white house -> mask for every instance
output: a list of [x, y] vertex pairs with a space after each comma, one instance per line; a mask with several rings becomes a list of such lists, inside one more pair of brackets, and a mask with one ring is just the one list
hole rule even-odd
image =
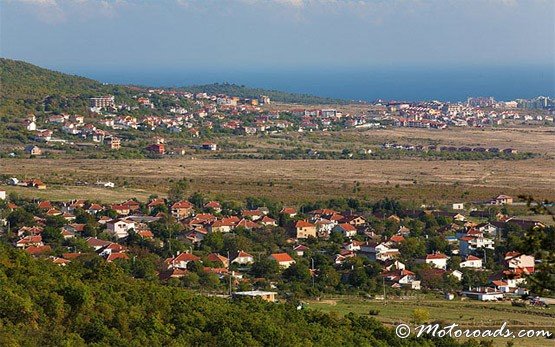
[[246, 265], [254, 263], [254, 257], [248, 253], [247, 253], [243, 251], [239, 251], [237, 255], [231, 262], [237, 264], [242, 265]]
[[109, 233], [115, 235], [118, 239], [127, 237], [128, 235], [129, 230], [134, 229], [135, 229], [135, 223], [132, 221], [124, 219], [113, 219], [115, 220], [108, 221], [106, 224]]
[[482, 259], [474, 256], [472, 255], [468, 255], [465, 260], [461, 262], [459, 266], [462, 268], [482, 268]]
[[453, 203], [452, 205], [452, 209], [455, 210], [463, 210], [464, 208], [464, 203]]
[[6, 191], [2, 190], [0, 190], [0, 200], [6, 200]]
[[425, 259], [425, 263], [431, 265], [436, 268], [445, 270], [447, 267], [447, 262], [449, 258], [448, 256], [439, 252], [437, 252], [432, 254], [428, 254]]

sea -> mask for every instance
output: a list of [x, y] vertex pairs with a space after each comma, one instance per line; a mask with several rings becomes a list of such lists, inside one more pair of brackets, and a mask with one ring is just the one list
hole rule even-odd
[[351, 100], [371, 102], [377, 100], [418, 101], [429, 100], [452, 101], [465, 101], [468, 97], [491, 96], [500, 101], [507, 101], [519, 98], [532, 98], [538, 96], [555, 97], [555, 64], [551, 66], [513, 67], [474, 67], [446, 68], [424, 67], [388, 68], [302, 68], [290, 69], [268, 68], [261, 69], [231, 68], [222, 69], [160, 68], [74, 68], [70, 72], [108, 83], [132, 84], [159, 87], [171, 87], [225, 82], [254, 87]]

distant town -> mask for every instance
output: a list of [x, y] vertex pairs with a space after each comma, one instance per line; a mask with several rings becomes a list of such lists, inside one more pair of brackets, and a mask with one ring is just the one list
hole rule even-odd
[[[114, 95], [93, 97], [89, 99], [89, 110], [88, 114], [50, 113], [29, 116], [22, 121], [32, 140], [25, 148], [7, 153], [11, 156], [22, 154], [41, 156], [46, 146], [62, 150], [64, 144], [82, 149], [101, 146], [107, 149], [116, 151], [128, 146], [150, 155], [179, 155], [190, 154], [196, 151], [216, 151], [222, 148], [217, 141], [223, 136], [254, 136], [273, 135], [290, 132], [338, 131], [344, 129], [380, 129], [391, 127], [442, 129], [457, 127], [552, 126], [555, 109], [554, 99], [539, 97], [529, 100], [522, 99], [500, 103], [492, 98], [469, 98], [466, 103], [424, 102], [387, 102], [379, 100], [369, 105], [364, 113], [351, 113], [340, 108], [304, 108], [281, 104], [273, 104], [268, 96], [261, 95], [257, 98], [243, 98], [227, 95], [209, 95], [205, 93], [192, 93], [166, 89], [151, 89], [137, 92], [133, 97], [133, 104], [118, 101]], [[460, 148], [431, 146], [425, 150], [439, 151], [484, 152], [514, 154], [517, 150], [510, 148]], [[151, 142], [138, 149], [135, 139], [147, 136]], [[384, 144], [383, 148], [397, 148], [396, 144]], [[190, 145], [183, 145], [185, 139]], [[415, 149], [409, 146], [404, 149]]]

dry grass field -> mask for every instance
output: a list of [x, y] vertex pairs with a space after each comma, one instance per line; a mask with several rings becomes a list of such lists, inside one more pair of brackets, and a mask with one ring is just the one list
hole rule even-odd
[[[516, 161], [497, 160], [475, 161], [375, 160], [217, 160], [195, 159], [124, 160], [48, 159], [0, 159], [0, 174], [22, 178], [40, 178], [50, 185], [46, 191], [18, 188], [7, 188], [8, 192], [15, 189], [23, 195], [37, 197], [76, 198], [85, 195], [116, 201], [130, 197], [145, 197], [152, 193], [164, 195], [171, 180], [185, 177], [192, 180], [191, 189], [205, 192], [209, 195], [240, 199], [250, 195], [271, 197], [287, 203], [295, 203], [335, 197], [348, 197], [352, 196], [377, 199], [387, 196], [417, 202], [432, 202], [473, 201], [487, 199], [501, 193], [514, 195], [529, 194], [542, 199], [555, 199], [555, 176], [553, 172], [555, 161], [546, 158]], [[115, 182], [119, 188], [112, 190], [103, 188], [75, 186], [78, 181], [93, 183], [99, 180], [109, 180]]]

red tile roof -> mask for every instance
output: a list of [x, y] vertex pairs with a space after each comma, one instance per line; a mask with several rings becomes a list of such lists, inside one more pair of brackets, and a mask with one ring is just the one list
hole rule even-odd
[[295, 260], [288, 254], [286, 253], [273, 253], [275, 254], [271, 254], [271, 257], [279, 263], [284, 262], [290, 262]]

